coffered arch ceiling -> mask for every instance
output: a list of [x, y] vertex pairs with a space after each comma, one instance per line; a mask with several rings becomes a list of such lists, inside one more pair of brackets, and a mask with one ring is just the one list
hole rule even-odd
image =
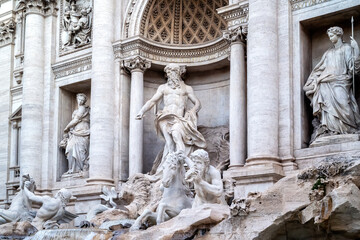
[[149, 0], [147, 4], [141, 20], [140, 35], [153, 41], [165, 44], [180, 45], [184, 45], [203, 44], [219, 38], [222, 36], [222, 31], [226, 29], [226, 22], [217, 14], [216, 9], [228, 5], [228, 0]]

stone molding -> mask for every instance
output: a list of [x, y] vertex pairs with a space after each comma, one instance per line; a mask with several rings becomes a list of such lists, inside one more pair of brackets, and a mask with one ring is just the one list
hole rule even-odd
[[131, 17], [134, 11], [135, 3], [136, 5], [137, 0], [131, 0], [130, 4], [127, 11], [127, 15], [125, 21], [125, 37], [128, 38], [129, 34], [129, 28], [131, 20]]
[[13, 18], [0, 22], [0, 47], [4, 46], [5, 45], [13, 43], [15, 35], [16, 24], [14, 20]]
[[16, 11], [20, 11], [25, 10], [27, 15], [28, 14], [30, 13], [44, 15], [56, 15], [58, 10], [57, 5], [57, 0], [19, 0], [19, 1], [16, 7]]
[[137, 55], [157, 64], [164, 65], [171, 63], [182, 63], [189, 66], [194, 65], [198, 66], [207, 64], [211, 62], [216, 62], [220, 60], [225, 59], [229, 56], [229, 43], [223, 39], [218, 39], [212, 42], [198, 46], [178, 46], [161, 44], [150, 41], [140, 36], [117, 42], [113, 45], [115, 57], [122, 59], [127, 59]]
[[134, 58], [125, 60], [124, 62], [124, 66], [132, 72], [135, 71], [139, 71], [143, 72], [147, 69], [151, 67], [151, 62], [139, 56], [137, 56]]
[[83, 72], [89, 70], [91, 70], [92, 66], [92, 57], [90, 56], [85, 56], [87, 57], [80, 58], [76, 60], [54, 64], [52, 67], [55, 77], [55, 79], [62, 78], [71, 75]]
[[309, 7], [326, 2], [332, 1], [330, 0], [290, 0], [291, 6], [293, 11], [299, 10], [304, 8]]
[[246, 43], [247, 38], [247, 34], [248, 30], [247, 26], [236, 26], [238, 27], [230, 28], [223, 32], [223, 38], [232, 43], [236, 42], [245, 43]]
[[242, 1], [238, 3], [227, 6], [217, 9], [218, 14], [223, 17], [224, 20], [228, 23], [228, 27], [243, 25], [248, 23], [249, 8], [249, 4], [247, 0], [246, 1]]

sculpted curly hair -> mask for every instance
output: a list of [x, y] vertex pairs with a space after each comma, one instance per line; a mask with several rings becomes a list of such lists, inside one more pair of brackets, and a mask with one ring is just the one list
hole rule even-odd
[[333, 26], [335, 27], [332, 27], [327, 30], [327, 34], [332, 33], [337, 35], [341, 37], [343, 36], [343, 32], [344, 33], [342, 28], [337, 26]]

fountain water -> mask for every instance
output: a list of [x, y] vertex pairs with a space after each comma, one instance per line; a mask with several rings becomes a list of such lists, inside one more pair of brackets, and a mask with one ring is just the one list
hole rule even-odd
[[86, 240], [107, 239], [111, 239], [113, 233], [109, 231], [97, 229], [93, 229], [89, 228], [90, 229], [60, 229], [44, 230], [37, 232], [34, 236], [25, 238], [24, 240], [62, 240], [66, 239], [73, 240]]

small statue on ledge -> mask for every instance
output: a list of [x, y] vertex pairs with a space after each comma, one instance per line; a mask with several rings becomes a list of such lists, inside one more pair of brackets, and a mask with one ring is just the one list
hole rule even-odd
[[360, 124], [360, 118], [358, 106], [354, 96], [354, 91], [352, 91], [353, 71], [358, 72], [360, 66], [359, 51], [359, 46], [352, 36], [351, 38], [351, 44], [345, 43], [342, 38], [343, 34], [343, 29], [339, 27], [330, 27], [327, 31], [330, 41], [335, 45], [325, 52], [320, 61], [315, 67], [311, 73], [303, 89], [310, 100], [313, 110], [313, 114], [316, 119], [313, 121], [314, 129], [310, 144], [320, 137], [342, 134], [351, 134], [358, 133]]
[[78, 109], [75, 110], [72, 115], [72, 119], [69, 124], [65, 127], [64, 132], [64, 139], [59, 143], [60, 147], [65, 149], [65, 154], [67, 158], [68, 162], [68, 168], [67, 174], [71, 174], [76, 172], [88, 170], [89, 143], [90, 139], [90, 107], [86, 106], [87, 96], [82, 93], [78, 93], [76, 97], [78, 105]]

